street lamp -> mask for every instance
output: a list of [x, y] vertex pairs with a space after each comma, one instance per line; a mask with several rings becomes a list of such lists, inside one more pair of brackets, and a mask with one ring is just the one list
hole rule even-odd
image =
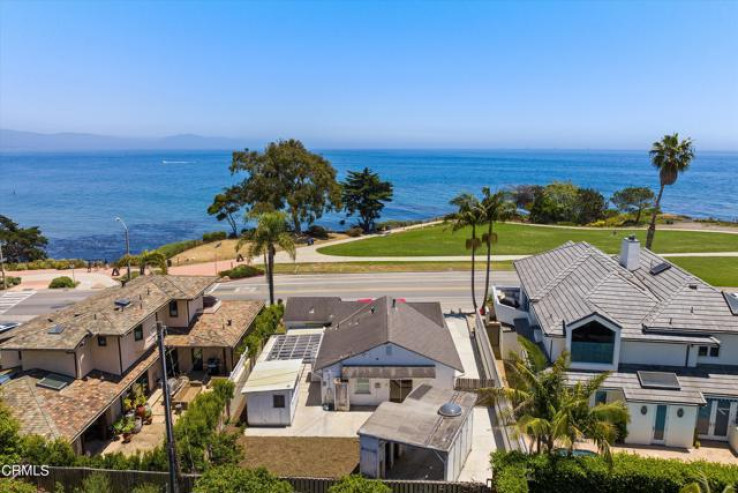
[[0, 240], [0, 270], [2, 274], [2, 280], [3, 290], [7, 290], [8, 286], [7, 285], [7, 280], [6, 278], [4, 264], [5, 260], [3, 256], [2, 248], [3, 242], [4, 241]]
[[131, 281], [130, 251], [129, 232], [128, 228], [123, 220], [119, 217], [113, 218], [122, 225], [125, 231], [126, 252], [127, 270], [127, 281]]

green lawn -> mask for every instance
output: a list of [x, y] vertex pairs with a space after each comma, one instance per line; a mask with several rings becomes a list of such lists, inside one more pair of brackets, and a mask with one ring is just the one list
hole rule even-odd
[[[471, 234], [469, 229], [452, 233], [449, 227], [444, 225], [435, 225], [379, 237], [375, 237], [348, 243], [323, 247], [318, 250], [322, 254], [352, 256], [409, 256], [466, 255], [470, 252], [465, 250], [465, 238]], [[495, 226], [500, 241], [494, 247], [493, 254], [530, 254], [542, 252], [559, 246], [566, 241], [586, 241], [608, 253], [618, 253], [621, 239], [628, 234], [635, 233], [641, 242], [645, 244], [646, 231], [642, 230], [631, 231], [627, 229], [584, 229], [547, 227], [508, 223]], [[738, 251], [738, 234], [666, 230], [657, 230], [653, 250], [659, 253], [711, 252]]]
[[[312, 263], [281, 263], [275, 265], [275, 273], [282, 274], [320, 274], [343, 273], [407, 272], [467, 271], [471, 269], [471, 263], [467, 261], [453, 261], [449, 262], [433, 261], [401, 261], [395, 262], [383, 261], [379, 262], [367, 261], [352, 262]], [[492, 271], [512, 270], [513, 266], [511, 261], [500, 262], [492, 261]], [[484, 270], [485, 264], [483, 260], [477, 266], [480, 272]]]
[[734, 257], [672, 257], [669, 260], [680, 267], [699, 277], [705, 281], [715, 286], [728, 287], [738, 287], [738, 258]]

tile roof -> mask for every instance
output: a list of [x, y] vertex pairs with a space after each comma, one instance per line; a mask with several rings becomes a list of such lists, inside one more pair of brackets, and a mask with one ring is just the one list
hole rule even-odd
[[158, 361], [158, 353], [152, 349], [122, 377], [97, 371], [93, 371], [83, 378], [74, 380], [66, 387], [59, 391], [38, 386], [37, 383], [50, 372], [35, 370], [21, 373], [0, 387], [0, 396], [21, 425], [21, 431], [26, 434], [37, 434], [50, 439], [62, 438], [72, 442], [109, 407], [146, 371]]
[[[196, 297], [216, 281], [218, 277], [206, 276], [170, 276], [141, 276], [131, 281], [124, 287], [114, 287], [108, 288], [66, 308], [53, 313], [39, 316], [21, 326], [12, 339], [0, 345], [0, 349], [45, 349], [74, 350], [85, 337], [93, 335], [124, 335], [172, 299], [191, 299]], [[130, 301], [130, 305], [122, 309], [115, 305], [115, 300], [126, 299]], [[53, 334], [48, 332], [57, 325], [64, 329], [60, 334]]]
[[235, 347], [251, 326], [264, 305], [264, 301], [229, 301], [221, 300], [216, 311], [211, 313], [206, 311], [198, 316], [189, 329], [168, 329], [165, 342], [168, 347]]
[[[454, 444], [456, 437], [467, 420], [475, 404], [477, 397], [475, 393], [436, 388], [424, 383], [414, 389], [402, 403], [386, 402], [382, 403], [360, 428], [358, 434], [419, 447], [448, 452]], [[462, 409], [459, 417], [445, 417], [439, 414], [439, 408], [447, 403], [455, 403]]]
[[[418, 309], [414, 303], [395, 302], [392, 298], [386, 296], [363, 304], [356, 312], [325, 330], [320, 348], [316, 359], [315, 368], [320, 369], [387, 343], [391, 343], [463, 372], [463, 367], [450, 333], [443, 319], [440, 305], [432, 309], [428, 304], [424, 304]], [[439, 321], [437, 313], [441, 313]]]
[[[738, 366], [702, 365], [694, 368], [639, 365], [620, 365], [619, 371], [610, 375], [602, 388], [617, 388], [623, 391], [626, 401], [637, 402], [682, 403], [682, 404], [699, 405], [705, 404], [705, 396], [738, 398]], [[680, 390], [674, 390], [642, 387], [637, 371], [652, 371], [672, 373], [676, 374], [680, 385]], [[571, 371], [566, 373], [570, 383], [587, 381], [597, 373], [581, 371]]]
[[[619, 264], [617, 256], [610, 256], [585, 242], [578, 243], [568, 242], [558, 248], [514, 262], [515, 268], [530, 299], [530, 306], [545, 334], [563, 336], [562, 321], [567, 324], [593, 313], [599, 313], [621, 326], [623, 339], [644, 339], [698, 342], [716, 332], [738, 332], [738, 316], [733, 315], [723, 293], [646, 249], [640, 249], [640, 266], [631, 272]], [[651, 275], [650, 269], [661, 262], [671, 266], [657, 275]]]

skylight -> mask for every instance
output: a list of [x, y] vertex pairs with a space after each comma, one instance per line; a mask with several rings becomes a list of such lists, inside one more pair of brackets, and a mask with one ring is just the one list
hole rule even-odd
[[56, 324], [51, 328], [48, 331], [49, 334], [56, 335], [60, 334], [64, 331], [64, 327], [60, 324]]
[[680, 384], [676, 374], [667, 372], [643, 371], [637, 371], [642, 388], [662, 389], [671, 390], [680, 390]]
[[651, 275], [655, 276], [671, 268], [673, 266], [669, 263], [667, 262], [662, 262], [652, 267], [651, 267], [650, 271], [649, 271]]
[[37, 386], [54, 390], [61, 390], [70, 384], [74, 380], [70, 377], [57, 374], [49, 374], [37, 382]]

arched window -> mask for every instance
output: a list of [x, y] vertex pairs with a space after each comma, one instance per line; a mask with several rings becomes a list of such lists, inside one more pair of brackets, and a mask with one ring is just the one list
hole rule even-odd
[[615, 341], [615, 332], [599, 323], [592, 321], [582, 326], [572, 330], [571, 339], [571, 361], [585, 363], [610, 364], [613, 362], [613, 356]]

